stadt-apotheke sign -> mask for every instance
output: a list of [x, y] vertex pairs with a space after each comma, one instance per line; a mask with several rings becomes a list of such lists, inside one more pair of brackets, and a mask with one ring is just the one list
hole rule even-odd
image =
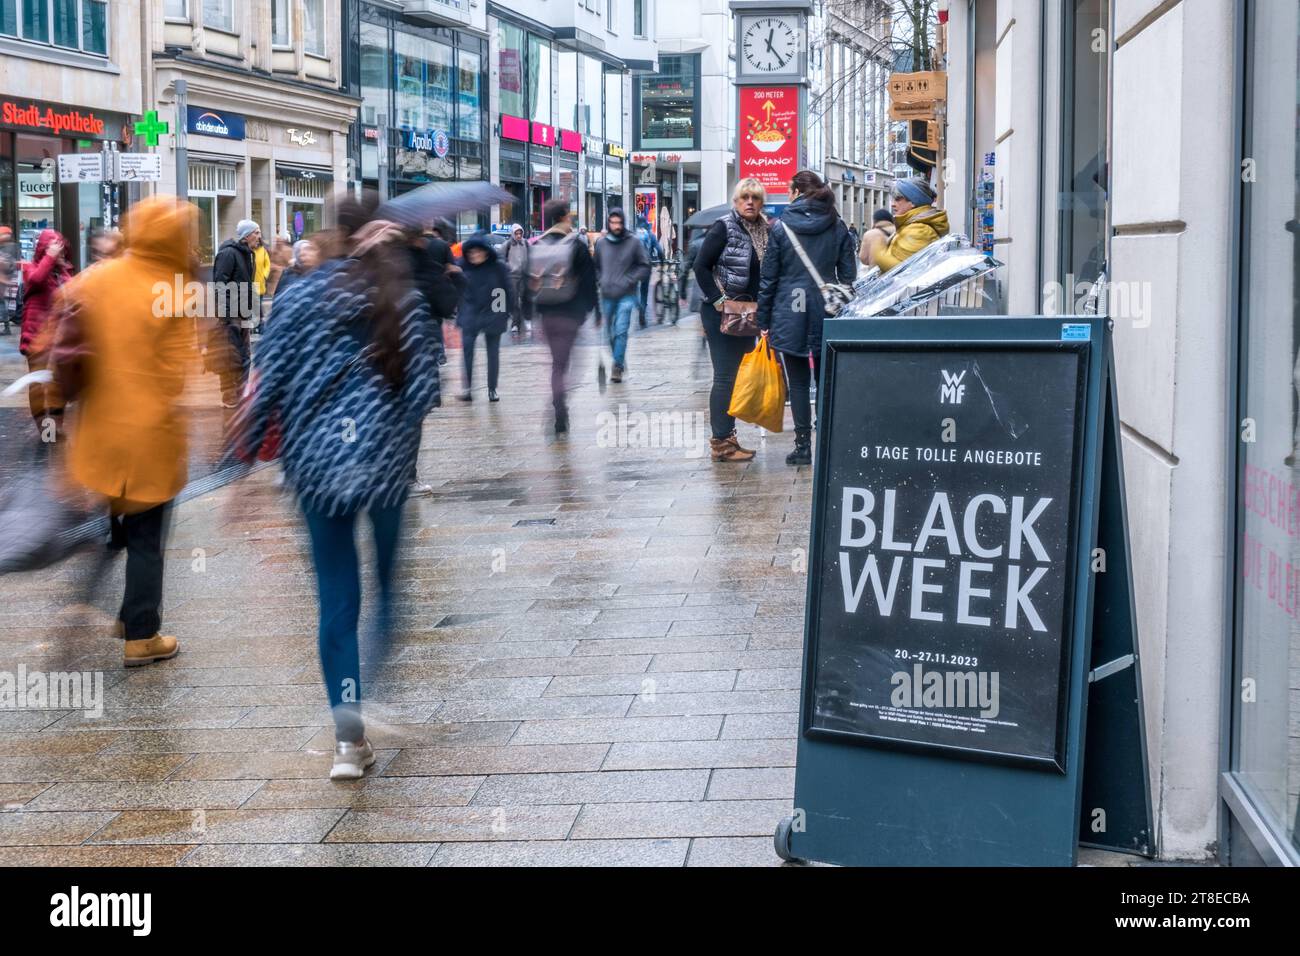
[[0, 125], [26, 130], [38, 131], [52, 135], [117, 140], [121, 139], [126, 118], [121, 114], [65, 106], [27, 99], [0, 97]]

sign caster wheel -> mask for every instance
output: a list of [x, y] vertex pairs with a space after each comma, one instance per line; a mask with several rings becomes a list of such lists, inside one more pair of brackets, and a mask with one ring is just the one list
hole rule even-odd
[[799, 858], [793, 855], [791, 848], [791, 840], [793, 817], [785, 817], [778, 822], [774, 835], [774, 847], [776, 855], [783, 861], [792, 862], [799, 862]]

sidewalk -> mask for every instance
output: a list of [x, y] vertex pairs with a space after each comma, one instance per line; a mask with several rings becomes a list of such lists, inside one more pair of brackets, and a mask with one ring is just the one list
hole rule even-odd
[[[314, 590], [302, 526], [269, 469], [178, 508], [170, 542], [165, 621], [182, 640], [182, 654], [171, 662], [127, 673], [106, 627], [76, 627], [65, 612], [82, 564], [4, 580], [0, 669], [102, 669], [107, 703], [103, 717], [38, 710], [0, 712], [0, 807], [0, 864], [664, 864], [777, 864], [770, 835], [791, 806], [805, 575], [790, 570], [795, 549], [807, 547], [809, 474], [784, 465], [790, 435], [771, 436], [749, 465], [713, 465], [707, 458], [707, 424], [696, 447], [602, 447], [600, 412], [704, 413], [710, 376], [696, 323], [633, 332], [628, 381], [601, 394], [595, 385], [595, 346], [576, 350], [570, 436], [558, 442], [547, 433], [549, 357], [541, 343], [503, 348], [501, 403], [487, 404], [481, 361], [473, 404], [458, 403], [459, 353], [446, 366], [445, 404], [427, 420], [420, 473], [438, 492], [408, 505], [401, 632], [394, 659], [365, 689], [387, 727], [370, 730], [381, 756], [370, 779], [351, 785], [326, 780], [333, 740], [316, 657]], [[120, 565], [98, 602], [110, 609], [120, 584]], [[757, 445], [756, 429], [744, 426], [741, 440]]]

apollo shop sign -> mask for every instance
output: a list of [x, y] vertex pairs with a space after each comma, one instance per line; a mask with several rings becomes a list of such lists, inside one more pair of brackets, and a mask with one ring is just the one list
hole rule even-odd
[[443, 130], [407, 130], [406, 145], [409, 150], [429, 153], [433, 153], [439, 158], [444, 158], [448, 154], [450, 146], [448, 134]]

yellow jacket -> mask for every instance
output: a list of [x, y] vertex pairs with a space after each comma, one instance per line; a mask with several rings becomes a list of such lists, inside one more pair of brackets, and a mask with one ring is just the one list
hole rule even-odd
[[78, 306], [76, 317], [89, 354], [83, 389], [74, 402], [68, 464], [71, 475], [79, 484], [120, 504], [119, 511], [140, 511], [174, 498], [187, 482], [187, 423], [180, 403], [193, 353], [193, 324], [184, 314], [184, 294], [178, 302], [175, 294], [191, 277], [189, 255], [195, 206], [161, 195], [136, 203], [127, 214], [124, 254], [84, 271], [65, 291]]
[[271, 261], [265, 243], [261, 243], [254, 251], [255, 269], [253, 282], [259, 296], [265, 296], [268, 278], [271, 270]]
[[927, 205], [916, 207], [895, 218], [896, 232], [888, 243], [878, 249], [873, 259], [873, 264], [879, 267], [883, 274], [949, 232], [948, 218], [945, 211]]

